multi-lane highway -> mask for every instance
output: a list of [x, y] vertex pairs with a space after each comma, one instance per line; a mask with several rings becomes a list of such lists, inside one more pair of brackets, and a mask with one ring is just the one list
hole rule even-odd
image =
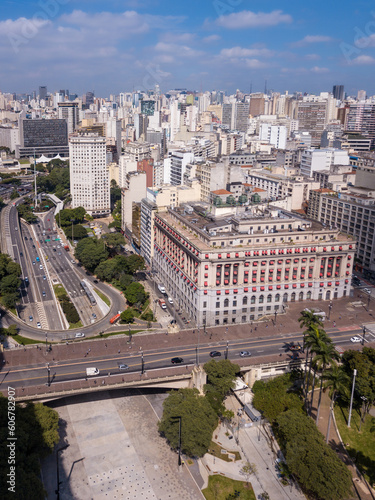
[[[10, 205], [7, 210], [7, 216], [5, 220], [5, 230], [9, 253], [20, 265], [22, 270], [21, 303], [18, 308], [19, 316], [24, 323], [19, 323], [21, 333], [25, 334], [40, 329], [56, 332], [57, 339], [70, 327], [58, 304], [53, 287], [62, 284], [76, 308], [83, 326], [96, 326], [96, 332], [108, 326], [108, 321], [103, 319], [107, 314], [124, 308], [124, 300], [102, 284], [94, 283], [92, 276], [82, 270], [69, 251], [66, 251], [60, 238], [62, 233], [56, 226], [54, 219], [54, 207], [38, 219], [38, 223], [31, 225], [19, 220], [16, 205]], [[112, 302], [111, 307], [103, 305], [92, 305], [89, 300], [81, 285], [82, 280], [89, 284], [90, 289], [97, 288], [109, 295]], [[4, 319], [4, 327], [11, 321]]]
[[[239, 352], [245, 350], [251, 352], [251, 360], [261, 363], [268, 356], [277, 354], [292, 359], [294, 354], [289, 348], [291, 344], [303, 341], [301, 335], [290, 335], [283, 338], [274, 338], [230, 341], [229, 343], [223, 342], [206, 343], [181, 347], [171, 347], [142, 353], [139, 351], [126, 354], [117, 353], [112, 355], [105, 354], [97, 356], [90, 355], [81, 359], [68, 360], [60, 361], [54, 358], [49, 359], [49, 363], [45, 363], [32, 366], [15, 367], [10, 369], [6, 375], [6, 383], [16, 387], [22, 387], [37, 386], [45, 383], [49, 371], [51, 384], [55, 385], [63, 382], [84, 379], [86, 375], [86, 368], [91, 367], [99, 368], [100, 376], [114, 375], [120, 373], [141, 372], [143, 358], [144, 370], [148, 371], [168, 368], [172, 371], [174, 366], [170, 360], [175, 357], [180, 357], [184, 360], [176, 366], [184, 365], [191, 366], [198, 362], [202, 364], [211, 359], [210, 352], [215, 350], [220, 352], [221, 356], [215, 359], [225, 359], [226, 353], [231, 361], [235, 362], [242, 359]], [[331, 332], [331, 337], [335, 346], [356, 347], [350, 341], [350, 337], [358, 331]], [[126, 364], [129, 368], [125, 370], [120, 369], [120, 364]], [[303, 352], [299, 356], [304, 357]]]

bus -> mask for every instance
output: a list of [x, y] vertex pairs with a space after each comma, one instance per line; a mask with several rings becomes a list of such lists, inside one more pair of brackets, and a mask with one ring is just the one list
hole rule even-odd
[[119, 313], [117, 314], [110, 319], [110, 323], [113, 324], [120, 319], [121, 314]]

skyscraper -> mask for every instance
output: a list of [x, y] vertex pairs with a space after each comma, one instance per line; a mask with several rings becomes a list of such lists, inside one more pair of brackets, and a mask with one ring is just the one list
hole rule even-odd
[[334, 98], [340, 100], [340, 101], [344, 100], [344, 86], [342, 85], [334, 85], [333, 88], [333, 92], [332, 90], [333, 96]]
[[78, 102], [59, 102], [58, 105], [58, 115], [59, 119], [64, 119], [67, 121], [68, 131], [68, 135], [74, 132], [78, 125], [79, 117], [78, 106]]
[[47, 87], [45, 86], [39, 86], [39, 99], [42, 100], [46, 100], [47, 96]]
[[109, 172], [106, 162], [106, 138], [93, 134], [75, 134], [70, 137], [69, 143], [70, 159], [70, 187], [72, 198], [72, 208], [83, 206], [88, 213], [94, 217], [107, 216], [110, 212], [110, 187]]

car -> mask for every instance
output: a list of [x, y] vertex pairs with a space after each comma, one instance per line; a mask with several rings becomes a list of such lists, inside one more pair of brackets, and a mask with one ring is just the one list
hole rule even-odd
[[179, 357], [175, 357], [171, 359], [171, 363], [174, 364], [178, 364], [183, 363], [183, 358]]
[[44, 291], [42, 291], [42, 296], [45, 297], [46, 297], [46, 292]]
[[211, 351], [210, 353], [210, 357], [219, 357], [221, 356], [221, 352], [217, 351]]
[[33, 321], [33, 317], [31, 314], [29, 317], [29, 321], [32, 322]]
[[169, 298], [167, 299], [169, 303], [173, 305], [173, 299], [171, 297], [167, 297]]
[[292, 351], [300, 351], [302, 349], [300, 345], [298, 344], [291, 343], [290, 345], [289, 343], [289, 350]]
[[127, 364], [123, 363], [118, 363], [118, 366], [119, 370], [124, 371], [129, 369], [129, 366]]
[[40, 271], [41, 270], [43, 270], [43, 266], [41, 263], [39, 266]]
[[35, 245], [33, 243], [32, 247], [35, 249]]
[[37, 328], [41, 328], [41, 323], [39, 322], [37, 322]]
[[26, 236], [23, 238], [26, 240], [28, 240], [28, 237]]
[[57, 248], [60, 248], [60, 245], [57, 245]]
[[99, 282], [97, 281], [99, 280], [95, 279], [94, 278], [93, 283], [97, 284]]
[[363, 340], [358, 336], [354, 336], [350, 338], [350, 341], [353, 343], [359, 343]]
[[32, 264], [35, 265], [35, 261], [32, 261]]
[[43, 276], [43, 280], [46, 280], [46, 276], [44, 274]]
[[58, 252], [58, 255], [62, 255], [62, 253], [60, 252]]
[[371, 294], [371, 290], [367, 288], [364, 288], [363, 291], [368, 294], [370, 295]]
[[71, 263], [74, 264], [75, 264], [75, 260], [71, 259]]
[[18, 231], [18, 229], [19, 228], [15, 227], [15, 231]]
[[85, 337], [85, 334], [82, 332], [78, 332], [75, 334], [75, 338], [80, 338]]
[[24, 280], [27, 284], [29, 281], [28, 277], [25, 277]]
[[23, 252], [20, 252], [20, 257], [23, 257]]
[[240, 356], [243, 357], [249, 357], [251, 356], [251, 352], [249, 351], [240, 351]]
[[56, 252], [56, 248], [53, 248], [53, 252]]
[[97, 317], [95, 313], [92, 313], [92, 316], [95, 320]]
[[47, 220], [48, 221], [50, 221], [49, 217]]

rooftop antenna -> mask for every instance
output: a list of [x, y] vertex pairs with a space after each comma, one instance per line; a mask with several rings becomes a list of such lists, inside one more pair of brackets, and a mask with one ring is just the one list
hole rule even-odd
[[250, 94], [252, 94], [252, 82], [250, 82]]
[[267, 95], [267, 80], [265, 80], [265, 83], [264, 94]]

